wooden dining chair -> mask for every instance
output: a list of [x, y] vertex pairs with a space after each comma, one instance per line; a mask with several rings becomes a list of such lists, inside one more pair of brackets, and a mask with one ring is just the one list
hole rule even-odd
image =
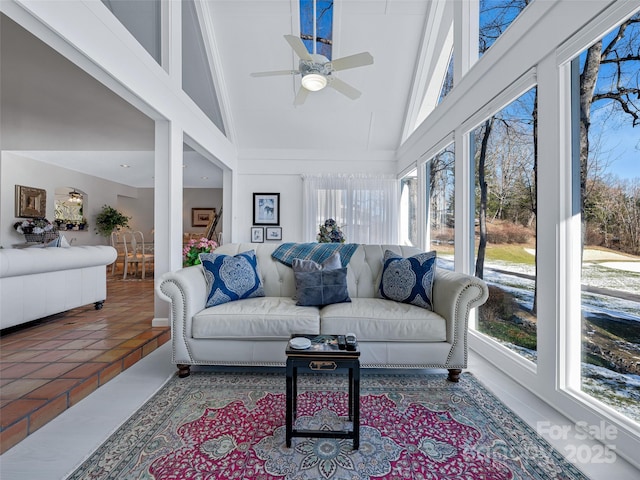
[[114, 275], [117, 270], [118, 263], [124, 263], [124, 259], [125, 255], [123, 242], [122, 237], [122, 232], [114, 230], [111, 234], [110, 239], [110, 243], [112, 247], [116, 249], [117, 253], [117, 257], [111, 265], [111, 274]]
[[145, 252], [144, 238], [142, 232], [138, 231], [134, 232], [126, 232], [122, 234], [124, 249], [124, 268], [123, 279], [127, 278], [129, 264], [135, 265], [135, 275], [138, 276], [138, 269], [140, 264], [142, 265], [141, 270], [141, 279], [145, 278], [147, 264], [153, 263], [154, 255]]

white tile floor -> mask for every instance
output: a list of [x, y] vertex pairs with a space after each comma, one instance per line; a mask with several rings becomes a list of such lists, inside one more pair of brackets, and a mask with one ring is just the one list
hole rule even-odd
[[[170, 343], [167, 343], [40, 429], [0, 457], [0, 479], [5, 480], [49, 480], [62, 479], [71, 472], [174, 373], [176, 368], [170, 363]], [[536, 422], [548, 420], [559, 425], [571, 425], [571, 422], [507, 377], [477, 355], [470, 351], [468, 370], [474, 373], [477, 378], [516, 413], [535, 428]], [[640, 471], [618, 457], [614, 463], [585, 463], [578, 465], [590, 479], [640, 480]], [[561, 452], [566, 452], [565, 448], [571, 440], [560, 442], [549, 440]], [[586, 444], [584, 439], [572, 443]]]

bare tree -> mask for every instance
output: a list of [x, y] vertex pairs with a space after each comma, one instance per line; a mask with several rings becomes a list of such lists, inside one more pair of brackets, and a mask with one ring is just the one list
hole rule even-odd
[[488, 149], [489, 141], [494, 122], [494, 116], [484, 122], [482, 134], [481, 145], [478, 155], [478, 167], [477, 172], [480, 191], [480, 199], [478, 217], [479, 215], [479, 238], [478, 251], [476, 259], [475, 276], [479, 278], [484, 278], [484, 264], [487, 240], [487, 195], [488, 187], [485, 177], [487, 153]]
[[[588, 178], [590, 155], [589, 133], [591, 125], [591, 110], [594, 103], [607, 100], [614, 102], [620, 110], [632, 118], [633, 127], [640, 125], [640, 70], [636, 62], [640, 62], [640, 31], [637, 27], [640, 23], [640, 14], [636, 14], [620, 25], [611, 39], [605, 44], [603, 40], [596, 42], [588, 49], [580, 77], [579, 91], [580, 117], [580, 181], [582, 232], [582, 245], [584, 249], [585, 241], [587, 216], [584, 208], [588, 198]], [[600, 75], [604, 66], [609, 66], [607, 75]], [[600, 90], [596, 91], [599, 79], [601, 85]]]

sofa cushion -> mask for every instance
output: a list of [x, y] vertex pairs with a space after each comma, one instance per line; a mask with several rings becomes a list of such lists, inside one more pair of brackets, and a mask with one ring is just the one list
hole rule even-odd
[[[283, 297], [261, 297], [223, 304], [205, 309], [194, 315], [192, 326], [192, 337], [198, 338], [257, 339], [270, 339], [277, 338], [288, 339], [292, 333], [302, 333], [317, 334], [320, 330], [318, 308], [297, 306], [291, 298]], [[283, 353], [285, 344], [283, 341]]]
[[446, 322], [444, 318], [435, 313], [413, 305], [384, 299], [366, 298], [353, 298], [351, 302], [325, 306], [320, 310], [321, 320], [320, 334], [342, 334], [348, 332], [352, 332], [356, 334], [359, 341], [410, 342], [439, 342], [446, 341]]
[[251, 250], [234, 256], [211, 253], [203, 253], [199, 255], [208, 288], [206, 307], [210, 307], [237, 300], [265, 296], [264, 291], [258, 270], [255, 251]]
[[382, 274], [379, 289], [382, 298], [407, 303], [431, 310], [433, 309], [432, 294], [432, 285], [435, 272], [436, 252], [423, 252], [408, 258], [403, 257], [387, 249], [384, 254]]
[[303, 306], [320, 306], [344, 302], [350, 302], [347, 285], [347, 267], [333, 270], [324, 270], [305, 272], [294, 272], [296, 284], [296, 293], [297, 301], [296, 305]]
[[447, 328], [445, 320], [438, 314], [413, 305], [380, 298], [352, 298], [350, 303], [341, 303], [324, 307], [320, 310], [320, 334], [340, 334], [348, 332], [355, 333], [359, 341], [382, 342], [445, 342], [447, 337]]

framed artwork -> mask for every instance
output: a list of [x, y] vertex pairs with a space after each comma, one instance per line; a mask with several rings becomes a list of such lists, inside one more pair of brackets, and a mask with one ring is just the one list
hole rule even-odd
[[18, 185], [15, 185], [15, 217], [32, 218], [40, 218], [46, 216], [46, 190], [42, 189]]
[[251, 242], [254, 243], [263, 243], [264, 241], [264, 228], [262, 227], [252, 227], [251, 230]]
[[266, 239], [269, 240], [282, 240], [282, 227], [266, 227]]
[[279, 225], [280, 221], [279, 203], [280, 193], [253, 193], [253, 225]]
[[216, 208], [192, 208], [192, 227], [205, 227], [209, 226], [210, 222], [213, 222], [216, 212]]

